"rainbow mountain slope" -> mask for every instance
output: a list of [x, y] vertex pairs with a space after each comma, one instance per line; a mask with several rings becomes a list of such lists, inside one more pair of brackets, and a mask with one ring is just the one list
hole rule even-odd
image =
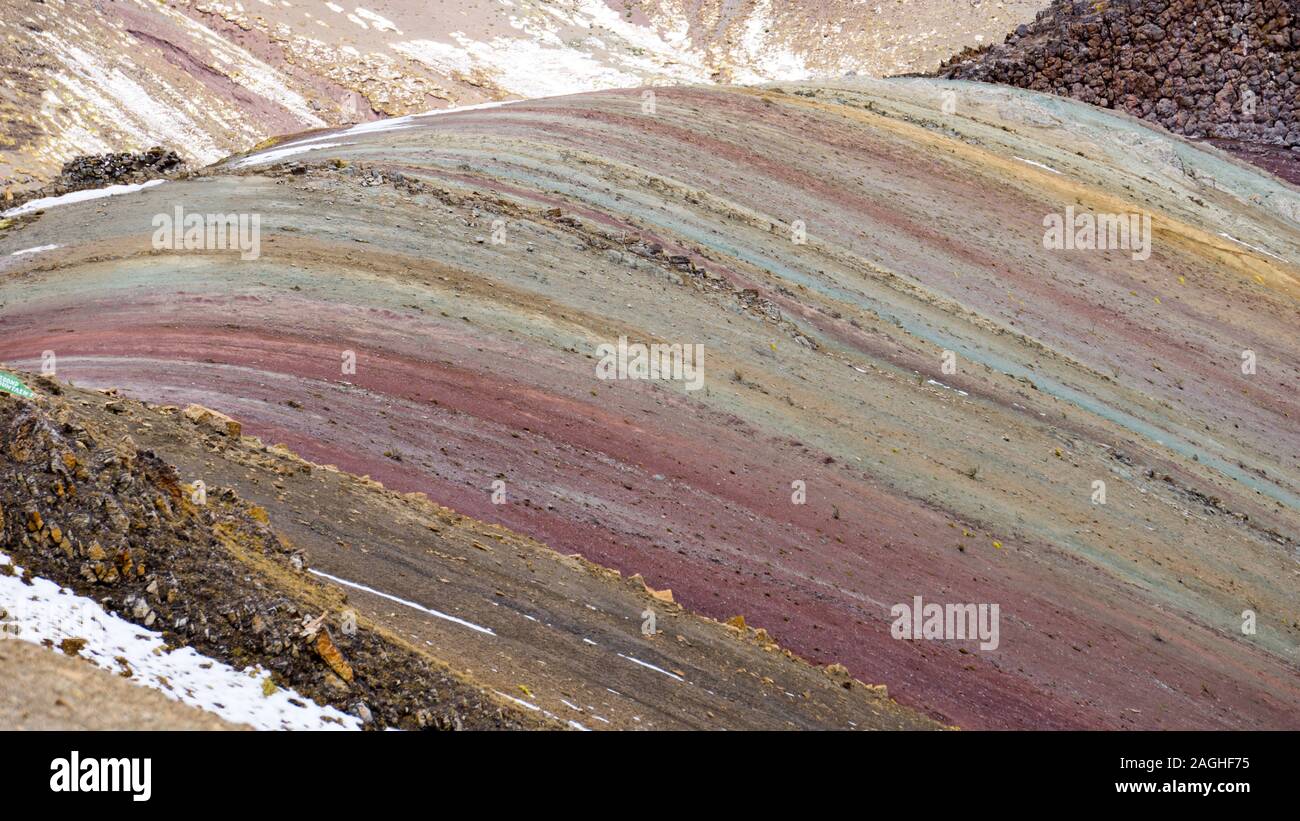
[[[671, 590], [684, 607], [722, 620], [740, 614], [798, 655], [889, 686], [889, 695], [946, 723], [972, 728], [1293, 728], [1300, 726], [1299, 403], [1300, 194], [1272, 176], [1118, 114], [1022, 90], [918, 79], [602, 92], [419, 116], [300, 136], [193, 176], [128, 194], [15, 215], [0, 235], [0, 361], [35, 372], [51, 351], [59, 378], [164, 404], [202, 403], [243, 421], [245, 432], [438, 503]], [[900, 640], [891, 635], [893, 606], [922, 601], [999, 605], [997, 649], [966, 640]], [[155, 248], [156, 224], [180, 211], [260, 218], [258, 253]], [[626, 342], [703, 346], [703, 381], [599, 378], [603, 352]], [[1049, 247], [1052, 217], [1135, 217], [1132, 248]], [[320, 546], [312, 554], [364, 584], [375, 572], [365, 551]]]

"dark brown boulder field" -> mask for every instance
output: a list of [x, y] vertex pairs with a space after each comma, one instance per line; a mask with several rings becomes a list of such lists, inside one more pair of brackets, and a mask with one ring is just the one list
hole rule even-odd
[[963, 51], [941, 66], [938, 76], [1005, 84], [1067, 96], [1099, 106], [1120, 109], [1193, 139], [1206, 139], [1293, 182], [1300, 181], [1300, 49], [1300, 0], [1057, 0], [1030, 24], [1017, 27], [1002, 44]]

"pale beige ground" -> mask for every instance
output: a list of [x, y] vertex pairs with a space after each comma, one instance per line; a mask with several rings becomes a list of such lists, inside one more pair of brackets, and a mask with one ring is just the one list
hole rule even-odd
[[245, 729], [204, 711], [175, 702], [157, 691], [131, 683], [86, 661], [66, 656], [60, 651], [19, 640], [0, 640], [0, 730], [218, 730]]

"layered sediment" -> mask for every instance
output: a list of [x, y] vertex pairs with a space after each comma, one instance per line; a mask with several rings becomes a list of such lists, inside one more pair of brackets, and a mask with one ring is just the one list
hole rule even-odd
[[[243, 432], [527, 537], [670, 590], [683, 607], [724, 621], [740, 614], [798, 656], [887, 688], [898, 702], [960, 727], [1294, 728], [1299, 714], [1295, 569], [1300, 498], [1296, 336], [1300, 211], [1294, 190], [1251, 167], [1128, 118], [1057, 96], [967, 83], [847, 80], [754, 89], [693, 87], [603, 92], [419, 117], [293, 139], [187, 179], [106, 200], [50, 208], [0, 232], [0, 360], [34, 371], [53, 353], [59, 377], [180, 408], [194, 402], [239, 419]], [[332, 573], [412, 601], [463, 577], [413, 569], [417, 548], [353, 526], [353, 505], [325, 508], [290, 529], [352, 532], [319, 541], [312, 560]], [[891, 635], [892, 606], [925, 601], [1000, 605], [1002, 634], [996, 651], [965, 640], [901, 640]], [[237, 250], [156, 248], [153, 219], [180, 206], [192, 213], [261, 215], [260, 256], [243, 260]], [[600, 346], [628, 343], [703, 345], [704, 382], [599, 378]], [[1044, 243], [1051, 215], [1145, 215], [1129, 248]], [[573, 699], [523, 681], [538, 699]], [[1245, 610], [1257, 615], [1258, 632], [1242, 633]]]

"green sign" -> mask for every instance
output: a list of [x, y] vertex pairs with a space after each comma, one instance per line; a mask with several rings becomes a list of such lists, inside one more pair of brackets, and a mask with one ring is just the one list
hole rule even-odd
[[0, 372], [0, 391], [6, 392], [24, 398], [33, 398], [34, 393], [18, 379], [11, 374]]

